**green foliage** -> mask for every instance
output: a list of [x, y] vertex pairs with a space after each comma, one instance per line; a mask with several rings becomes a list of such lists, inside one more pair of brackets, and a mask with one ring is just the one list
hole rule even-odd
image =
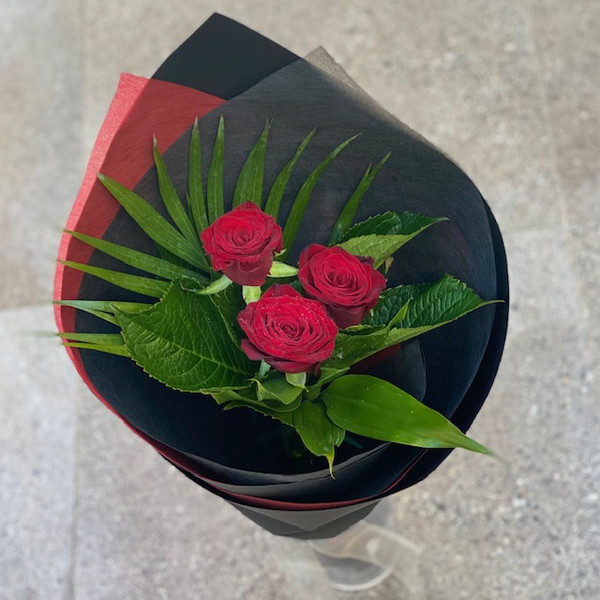
[[196, 229], [197, 235], [209, 225], [207, 216], [203, 186], [202, 169], [202, 150], [198, 124], [198, 119], [196, 118], [193, 125], [190, 140], [188, 168], [188, 204]]
[[342, 241], [346, 232], [350, 226], [360, 203], [364, 195], [371, 185], [376, 175], [391, 155], [389, 152], [376, 166], [373, 170], [369, 165], [358, 185], [341, 212], [333, 227], [329, 241], [329, 245], [334, 245]]
[[175, 283], [169, 289], [160, 302], [145, 311], [129, 313], [122, 310], [116, 310], [116, 316], [121, 327], [127, 348], [132, 359], [150, 375], [168, 386], [181, 391], [194, 392], [207, 392], [248, 387], [248, 378], [255, 372], [253, 364], [239, 348], [240, 335], [235, 326], [235, 317], [241, 308], [239, 300], [232, 294], [222, 294], [217, 301], [211, 296], [203, 296], [187, 292]]
[[225, 141], [224, 118], [220, 116], [217, 133], [213, 148], [212, 156], [208, 174], [207, 191], [208, 217], [211, 224], [213, 222], [224, 213], [223, 182], [224, 149]]
[[265, 161], [269, 128], [268, 120], [264, 129], [255, 145], [250, 152], [246, 161], [238, 177], [234, 193], [233, 204], [234, 207], [239, 205], [246, 201], [251, 201], [261, 208], [262, 204], [263, 181]]
[[445, 417], [387, 381], [367, 375], [347, 375], [337, 379], [322, 393], [321, 397], [326, 407], [327, 415], [336, 425], [353, 433], [375, 439], [426, 448], [444, 448], [459, 447], [486, 454], [491, 454], [485, 447], [465, 435]]

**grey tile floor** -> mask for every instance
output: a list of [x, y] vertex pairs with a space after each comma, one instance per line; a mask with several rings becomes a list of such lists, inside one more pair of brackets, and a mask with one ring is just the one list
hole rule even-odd
[[[451, 155], [474, 179], [493, 208], [506, 238], [513, 295], [511, 326], [504, 360], [491, 396], [471, 431], [511, 461], [510, 470], [484, 458], [457, 451], [427, 481], [396, 496], [394, 504], [401, 534], [424, 547], [422, 598], [441, 600], [462, 598], [543, 600], [600, 599], [600, 276], [600, 3], [596, 0], [455, 0], [335, 0], [329, 1], [222, 0], [217, 8], [303, 55], [323, 44], [359, 84], [385, 107]], [[202, 0], [95, 2], [88, 0], [2, 0], [0, 7], [0, 157], [0, 600], [276, 599], [299, 598], [272, 556], [269, 537], [223, 502], [190, 484], [130, 433], [81, 384], [63, 351], [56, 344], [23, 332], [53, 329], [49, 301], [57, 243], [90, 151], [121, 71], [147, 75], [218, 6]], [[353, 594], [331, 593], [331, 598], [400, 598], [404, 588], [392, 579], [373, 591]]]

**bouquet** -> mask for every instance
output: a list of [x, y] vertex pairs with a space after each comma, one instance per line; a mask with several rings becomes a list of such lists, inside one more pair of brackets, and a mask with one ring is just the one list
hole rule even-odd
[[[446, 455], [439, 449], [460, 447], [487, 454], [489, 450], [463, 433], [485, 398], [498, 365], [505, 334], [507, 291], [505, 261], [500, 237], [491, 213], [469, 180], [450, 161], [375, 105], [320, 53], [312, 57], [318, 68], [218, 14], [203, 26], [167, 60], [151, 81], [125, 75], [92, 157], [80, 195], [66, 228], [57, 268], [56, 303], [59, 334], [88, 385], [126, 424], [195, 482], [220, 495], [272, 532], [306, 538], [333, 535], [368, 513], [378, 499], [426, 476]], [[221, 62], [201, 59], [209, 45]]]

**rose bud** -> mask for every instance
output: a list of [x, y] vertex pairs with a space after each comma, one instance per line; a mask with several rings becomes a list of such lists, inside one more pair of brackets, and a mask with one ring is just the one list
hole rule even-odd
[[217, 219], [207, 228], [202, 231], [200, 237], [206, 253], [210, 256], [212, 266], [215, 270], [220, 271], [235, 283], [250, 286], [260, 286], [264, 284], [273, 262], [274, 254], [282, 250], [282, 230], [273, 217], [265, 213], [255, 203], [245, 202]]
[[356, 257], [340, 247], [327, 247], [316, 244], [312, 244], [303, 250], [300, 257], [298, 277], [307, 295], [324, 303], [330, 314], [340, 329], [359, 324], [368, 310], [374, 307], [386, 283], [385, 277], [373, 267], [372, 258]]
[[237, 320], [248, 338], [241, 341], [241, 348], [251, 360], [263, 360], [277, 370], [289, 373], [315, 372], [320, 364], [332, 355], [338, 330], [336, 325], [320, 302], [303, 297], [297, 290], [287, 285], [274, 285], [256, 302], [250, 304], [238, 314]]

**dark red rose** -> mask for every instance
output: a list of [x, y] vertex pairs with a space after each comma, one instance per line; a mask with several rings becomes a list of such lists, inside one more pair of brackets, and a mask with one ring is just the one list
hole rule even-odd
[[303, 250], [300, 257], [298, 277], [307, 295], [320, 301], [325, 305], [338, 326], [344, 328], [359, 324], [367, 311], [374, 307], [386, 284], [385, 277], [373, 267], [372, 258], [356, 257], [339, 247], [327, 247], [313, 243]]
[[238, 314], [237, 320], [248, 338], [241, 341], [241, 348], [251, 360], [263, 360], [276, 369], [287, 373], [315, 372], [321, 362], [330, 357], [333, 352], [338, 328], [321, 303], [304, 297], [289, 285], [273, 285], [257, 302], [251, 303]]
[[240, 285], [257, 286], [264, 284], [273, 262], [274, 254], [282, 250], [282, 230], [272, 216], [266, 214], [254, 203], [246, 202], [215, 220], [213, 224], [201, 232], [200, 237], [206, 252], [210, 257], [213, 269], [222, 272], [234, 282]]

